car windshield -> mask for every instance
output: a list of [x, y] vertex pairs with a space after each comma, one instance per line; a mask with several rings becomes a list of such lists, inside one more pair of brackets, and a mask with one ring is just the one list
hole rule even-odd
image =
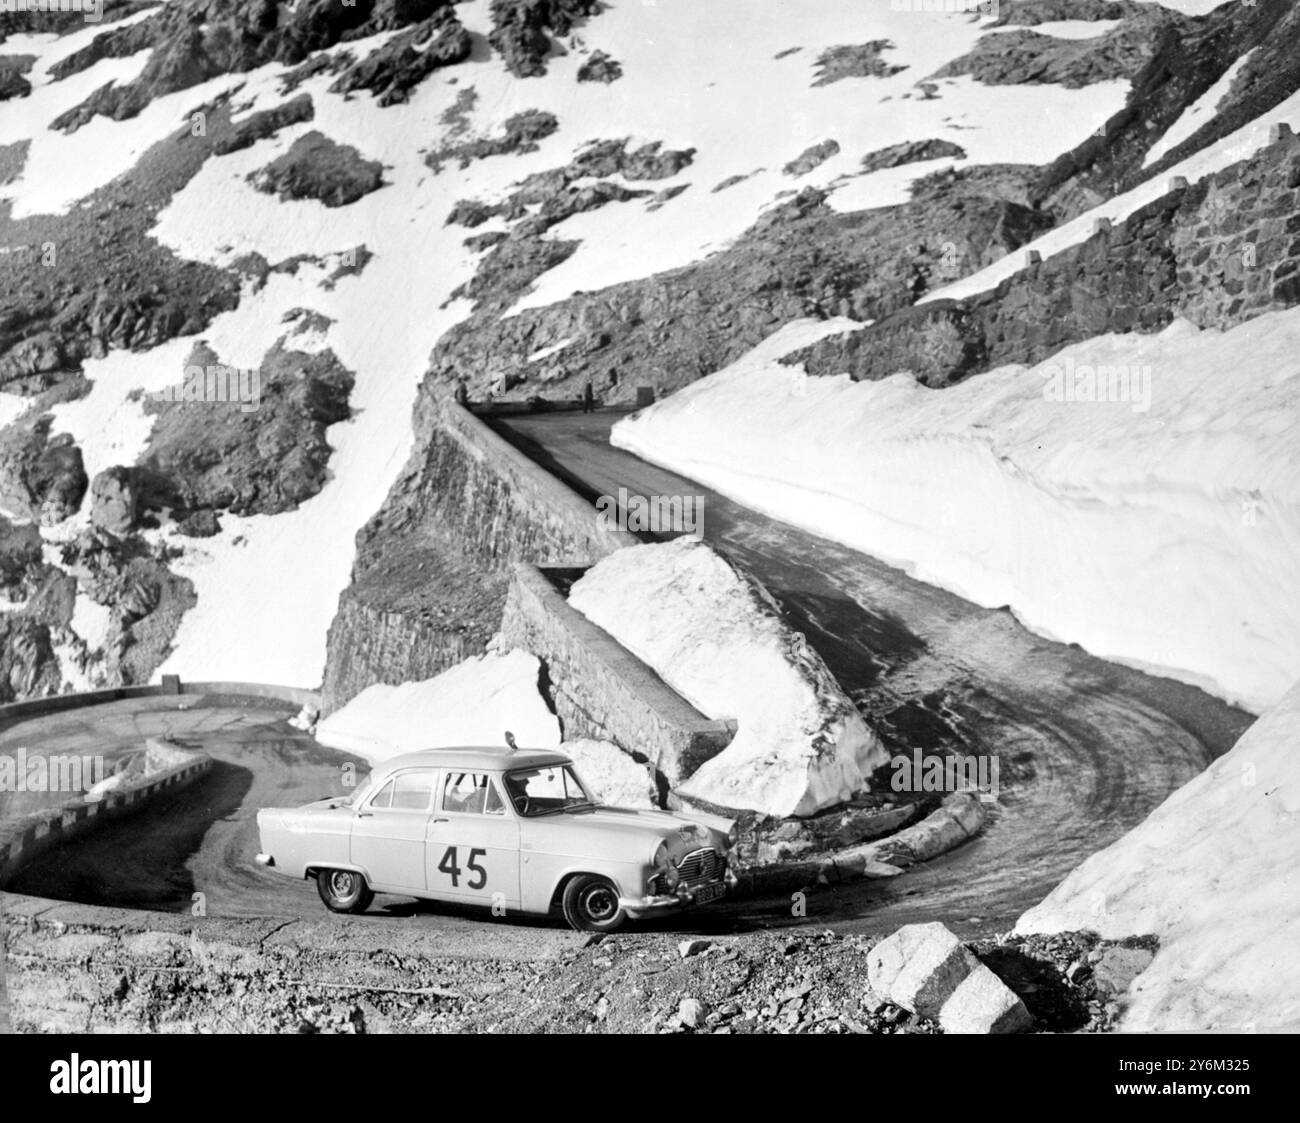
[[532, 817], [561, 812], [577, 807], [589, 807], [594, 803], [570, 765], [554, 765], [510, 772], [504, 778], [508, 795], [519, 814]]

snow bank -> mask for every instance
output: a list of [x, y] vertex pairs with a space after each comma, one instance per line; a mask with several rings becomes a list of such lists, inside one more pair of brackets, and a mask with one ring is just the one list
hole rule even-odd
[[610, 742], [587, 739], [563, 742], [560, 749], [572, 758], [580, 776], [596, 800], [608, 806], [638, 808], [658, 808], [652, 776], [646, 766], [637, 763], [632, 757]]
[[513, 732], [520, 747], [551, 748], [560, 744], [560, 725], [538, 692], [540, 661], [524, 651], [515, 650], [503, 655], [486, 655], [466, 660], [431, 679], [394, 686], [380, 684], [369, 687], [338, 711], [318, 723], [315, 738], [325, 746], [357, 754], [375, 763], [406, 752], [442, 747], [505, 745], [505, 731]]
[[610, 806], [645, 808], [656, 807], [654, 783], [647, 768], [609, 742], [581, 739], [560, 743], [560, 727], [538, 690], [540, 662], [522, 649], [503, 654], [470, 658], [431, 679], [397, 686], [377, 685], [368, 688], [341, 709], [317, 724], [316, 740], [327, 747], [355, 753], [375, 763], [406, 752], [441, 747], [504, 745], [505, 730], [513, 732], [521, 748], [559, 748], [570, 756], [594, 798]]
[[[889, 561], [984, 606], [1010, 605], [1029, 627], [1103, 656], [1153, 667], [1259, 711], [1276, 701], [1300, 672], [1300, 308], [1267, 315], [1223, 333], [1176, 323], [1158, 335], [1111, 335], [1076, 344], [1036, 367], [1006, 366], [942, 391], [925, 388], [904, 374], [876, 382], [804, 377], [774, 359], [844, 324], [792, 324], [731, 366], [616, 424], [612, 443], [711, 486], [757, 509]], [[1085, 370], [1100, 367], [1128, 368], [1130, 400], [1052, 400], [1056, 376], [1084, 380]]]
[[1135, 981], [1121, 1029], [1133, 1031], [1300, 1031], [1300, 875], [1295, 856], [1300, 850], [1300, 682], [1241, 738], [1230, 752], [1167, 799], [1141, 825], [1081, 865], [1039, 905], [1022, 916], [1015, 930], [1022, 933], [1093, 929], [1106, 938], [1155, 933], [1161, 948], [1151, 966]]
[[773, 815], [805, 815], [843, 801], [865, 786], [865, 776], [885, 762], [885, 751], [814, 651], [781, 621], [769, 594], [703, 544], [689, 537], [666, 543], [625, 548], [596, 564], [570, 589], [569, 602], [655, 669], [669, 684], [711, 718], [737, 718], [739, 729], [731, 744], [678, 787], [679, 793], [730, 808], [754, 809]]

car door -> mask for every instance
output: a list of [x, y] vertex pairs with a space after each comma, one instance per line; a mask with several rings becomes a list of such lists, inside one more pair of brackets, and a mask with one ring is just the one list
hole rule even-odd
[[519, 869], [519, 821], [503, 799], [496, 774], [469, 769], [447, 768], [428, 834], [426, 875], [431, 895], [518, 910], [520, 902]]
[[412, 768], [400, 771], [364, 800], [354, 816], [350, 840], [350, 861], [365, 870], [372, 889], [423, 894], [427, 889], [425, 858], [431, 806], [439, 775], [438, 769]]

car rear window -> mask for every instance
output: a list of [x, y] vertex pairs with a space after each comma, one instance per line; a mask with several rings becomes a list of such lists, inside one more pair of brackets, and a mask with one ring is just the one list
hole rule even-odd
[[434, 782], [434, 773], [430, 771], [401, 772], [393, 781], [392, 807], [396, 809], [427, 810], [430, 806]]

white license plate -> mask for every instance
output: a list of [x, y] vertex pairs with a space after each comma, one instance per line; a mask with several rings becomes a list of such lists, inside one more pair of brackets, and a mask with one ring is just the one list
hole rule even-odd
[[725, 885], [720, 884], [706, 885], [701, 887], [695, 891], [694, 898], [694, 903], [701, 904], [709, 902], [723, 897], [725, 893]]

